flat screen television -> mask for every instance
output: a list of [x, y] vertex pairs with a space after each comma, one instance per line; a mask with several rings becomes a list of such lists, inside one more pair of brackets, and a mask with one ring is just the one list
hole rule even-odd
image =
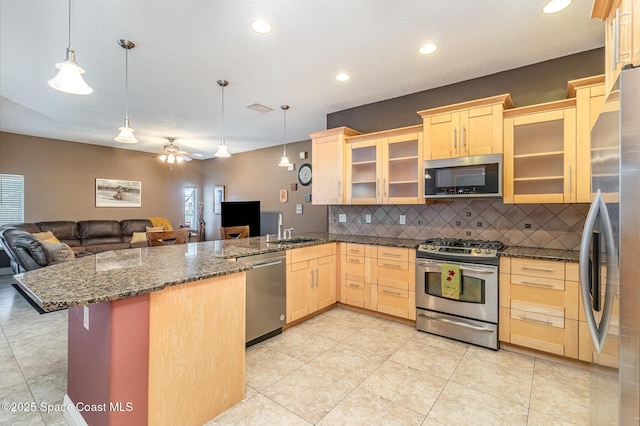
[[234, 201], [230, 202], [221, 202], [221, 226], [224, 227], [249, 225], [251, 237], [260, 235], [260, 201]]

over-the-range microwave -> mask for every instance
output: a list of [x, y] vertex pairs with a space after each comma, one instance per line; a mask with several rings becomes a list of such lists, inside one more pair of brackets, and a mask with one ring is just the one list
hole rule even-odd
[[424, 161], [424, 195], [425, 199], [449, 198], [490, 197], [502, 197], [502, 154], [491, 154], [487, 155]]

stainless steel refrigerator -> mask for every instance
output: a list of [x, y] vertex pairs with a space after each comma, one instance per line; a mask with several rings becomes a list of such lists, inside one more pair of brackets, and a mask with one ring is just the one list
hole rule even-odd
[[[592, 130], [591, 139], [592, 203], [586, 220], [582, 238], [580, 258], [580, 288], [585, 320], [579, 334], [582, 350], [585, 340], [590, 360], [590, 423], [594, 425], [640, 425], [640, 186], [640, 68], [630, 68], [622, 71]], [[588, 344], [589, 336], [592, 344]]]

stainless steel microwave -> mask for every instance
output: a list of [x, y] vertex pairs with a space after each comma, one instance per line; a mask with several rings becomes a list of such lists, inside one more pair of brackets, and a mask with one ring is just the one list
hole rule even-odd
[[487, 155], [424, 161], [424, 197], [428, 199], [449, 198], [494, 197], [502, 197], [502, 154], [492, 154]]

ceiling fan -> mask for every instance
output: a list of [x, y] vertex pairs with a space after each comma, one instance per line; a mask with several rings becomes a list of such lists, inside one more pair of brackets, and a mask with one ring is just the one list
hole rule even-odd
[[158, 153], [157, 157], [163, 162], [168, 163], [172, 167], [176, 163], [180, 163], [184, 161], [192, 161], [193, 158], [201, 158], [204, 156], [201, 154], [193, 153], [179, 150], [181, 149], [177, 146], [172, 143], [176, 140], [173, 138], [168, 138], [169, 144], [164, 146], [164, 150], [162, 152]]

